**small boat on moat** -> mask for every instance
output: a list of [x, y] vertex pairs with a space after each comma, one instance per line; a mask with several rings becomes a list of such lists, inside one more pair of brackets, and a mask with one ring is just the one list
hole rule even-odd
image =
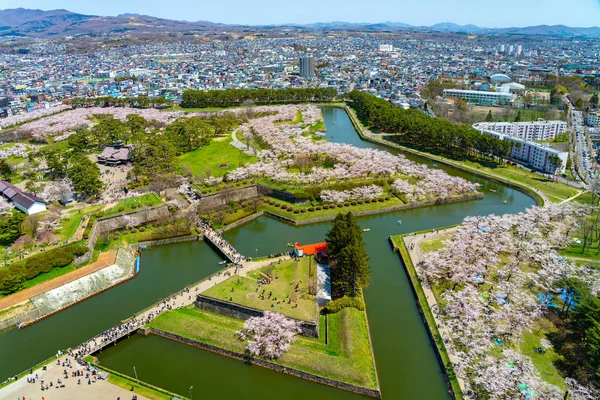
[[363, 232], [368, 232], [372, 229], [368, 228], [363, 229]]

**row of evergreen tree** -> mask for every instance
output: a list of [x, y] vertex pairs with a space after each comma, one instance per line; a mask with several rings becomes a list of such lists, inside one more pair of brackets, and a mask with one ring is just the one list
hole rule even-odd
[[126, 107], [146, 109], [153, 108], [162, 109], [171, 107], [175, 104], [173, 100], [168, 100], [163, 97], [150, 97], [146, 96], [130, 97], [117, 98], [108, 96], [103, 97], [89, 98], [73, 98], [65, 101], [65, 104], [69, 104], [75, 108], [88, 107]]
[[448, 121], [430, 116], [418, 110], [405, 110], [375, 96], [359, 91], [354, 91], [349, 94], [350, 105], [356, 112], [360, 120], [367, 126], [374, 130], [390, 133], [400, 133], [394, 138], [400, 142], [413, 145], [429, 150], [442, 153], [452, 157], [463, 157], [467, 156], [486, 157], [493, 156], [501, 159], [509, 155], [511, 150], [511, 143], [480, 132], [467, 125], [461, 124], [454, 124]]
[[193, 90], [184, 91], [181, 107], [188, 108], [225, 107], [244, 105], [242, 104], [255, 104], [257, 105], [287, 103], [321, 102], [334, 100], [337, 95], [337, 90], [329, 88], [292, 88], [283, 90], [271, 89], [238, 89], [216, 90], [207, 91]]
[[370, 268], [368, 264], [369, 257], [366, 251], [363, 237], [363, 233], [354, 215], [350, 211], [346, 214], [338, 214], [332, 222], [331, 229], [326, 233], [327, 252], [329, 257], [329, 261], [331, 276], [331, 283], [332, 295], [334, 299], [344, 298], [344, 296], [355, 297], [359, 295], [362, 288], [366, 287], [370, 280]]

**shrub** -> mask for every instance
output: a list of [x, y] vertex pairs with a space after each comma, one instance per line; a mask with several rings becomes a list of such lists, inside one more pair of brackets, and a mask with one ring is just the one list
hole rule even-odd
[[[323, 208], [320, 206], [318, 206], [317, 205], [316, 210], [320, 210]], [[328, 208], [328, 206], [323, 206], [326, 207]]]
[[131, 229], [131, 233], [136, 233], [138, 231], [135, 227]]
[[345, 202], [344, 205], [346, 207], [350, 206], [350, 203], [349, 202]]
[[139, 228], [140, 233], [141, 232], [145, 232], [146, 230], [146, 228], [142, 226], [142, 227]]
[[302, 208], [300, 211], [302, 213], [304, 213], [308, 210], [306, 208]]
[[131, 206], [132, 209], [136, 209], [138, 208], [138, 204], [137, 203], [133, 203]]
[[352, 201], [351, 204], [353, 206], [357, 205], [357, 202], [356, 201]]
[[379, 198], [378, 202], [379, 201], [380, 202], [384, 202], [384, 198]]
[[309, 207], [308, 210], [310, 212], [312, 212], [316, 209], [313, 207]]
[[336, 313], [342, 310], [342, 309], [350, 307], [355, 308], [361, 311], [364, 311], [365, 307], [361, 297], [352, 297], [344, 296], [344, 297], [330, 301], [324, 306], [325, 312], [331, 314]]
[[279, 208], [283, 206], [282, 205], [278, 203], [277, 204], [276, 202], [275, 207]]
[[342, 208], [344, 206], [342, 205], [344, 204], [341, 203], [337, 204], [338, 209], [339, 208]]
[[390, 199], [390, 196], [386, 196], [385, 199], [387, 201], [391, 200]]
[[299, 214], [300, 211], [297, 209], [293, 211], [295, 215], [296, 214]]
[[357, 204], [358, 202], [358, 204], [362, 204], [365, 202], [362, 200], [358, 200]]
[[323, 206], [323, 208], [324, 210], [328, 210], [329, 208], [329, 204], [328, 206], [327, 204]]
[[126, 209], [125, 208], [124, 206], [120, 206], [118, 209], [119, 212], [122, 212]]

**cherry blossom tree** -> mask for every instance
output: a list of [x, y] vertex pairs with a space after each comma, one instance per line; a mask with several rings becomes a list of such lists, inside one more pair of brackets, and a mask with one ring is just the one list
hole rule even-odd
[[13, 206], [12, 202], [7, 201], [4, 197], [0, 196], [0, 215], [5, 214], [10, 214], [11, 210], [14, 208], [14, 204]]
[[254, 356], [263, 357], [272, 359], [279, 358], [289, 349], [290, 345], [295, 339], [295, 335], [300, 332], [300, 327], [298, 322], [292, 319], [286, 317], [281, 314], [265, 311], [263, 317], [253, 317], [245, 321], [243, 330], [237, 332], [238, 336], [241, 340], [249, 340], [246, 349]]

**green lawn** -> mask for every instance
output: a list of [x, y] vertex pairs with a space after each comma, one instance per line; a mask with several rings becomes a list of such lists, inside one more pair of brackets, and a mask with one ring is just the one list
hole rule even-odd
[[423, 252], [424, 253], [428, 253], [434, 251], [436, 251], [446, 246], [443, 242], [451, 237], [451, 235], [444, 235], [444, 237], [439, 238], [431, 240], [421, 242], [420, 246]]
[[69, 144], [67, 140], [63, 140], [58, 142], [52, 143], [42, 147], [38, 150], [41, 152], [47, 152], [52, 151], [65, 152], [70, 148]]
[[[570, 242], [568, 247], [559, 251], [559, 255], [560, 254], [567, 257], [586, 259], [592, 261], [600, 261], [600, 254], [598, 254], [598, 246], [597, 242], [593, 243], [589, 249], [586, 248], [582, 254], [583, 244], [578, 244]], [[582, 238], [579, 239], [582, 240]]]
[[309, 127], [309, 130], [312, 131], [322, 131], [326, 130], [326, 126], [323, 120], [320, 120], [315, 124]]
[[[291, 260], [249, 273], [249, 277], [239, 277], [235, 276], [207, 290], [204, 295], [241, 304], [250, 307], [270, 311], [278, 312], [293, 318], [309, 321], [315, 321], [316, 311], [316, 297], [308, 292], [309, 278], [309, 264], [311, 268], [311, 276], [315, 277], [316, 263], [311, 257], [302, 257], [299, 262]], [[266, 275], [275, 279], [269, 284], [260, 285], [256, 282], [259, 277], [265, 279]], [[300, 282], [299, 290], [295, 292], [295, 284]], [[264, 292], [264, 300], [260, 297]], [[271, 299], [268, 297], [272, 293]]]
[[522, 336], [519, 345], [520, 349], [519, 349], [522, 354], [530, 356], [536, 368], [540, 374], [542, 379], [548, 383], [555, 385], [563, 389], [565, 389], [564, 379], [557, 370], [555, 363], [560, 360], [561, 357], [552, 349], [547, 349], [544, 353], [540, 353], [536, 350], [540, 345], [540, 340], [545, 337], [548, 333], [552, 333], [556, 331], [556, 329], [544, 329], [538, 325], [530, 332], [525, 332]]
[[505, 166], [489, 167], [473, 161], [464, 160], [459, 162], [474, 169], [475, 168], [481, 171], [499, 175], [512, 181], [522, 184], [527, 187], [541, 192], [547, 195], [552, 202], [560, 202], [576, 195], [580, 190], [567, 185], [551, 181], [538, 174], [527, 171], [514, 166]]
[[[257, 157], [247, 155], [240, 150], [230, 145], [232, 139], [228, 138], [227, 140], [218, 141], [214, 140], [207, 146], [182, 155], [177, 157], [179, 170], [181, 172], [185, 168], [195, 175], [204, 174], [209, 170], [212, 175], [218, 177], [222, 176], [227, 172], [249, 163], [253, 163], [258, 161]], [[223, 164], [229, 164], [224, 169], [219, 166]]]
[[[278, 364], [369, 388], [377, 388], [377, 382], [374, 361], [372, 357], [365, 313], [352, 308], [346, 308], [338, 313], [328, 316], [328, 345], [322, 339], [315, 339], [299, 336], [285, 355], [276, 361]], [[236, 332], [242, 329], [244, 321], [193, 308], [187, 308], [164, 312], [150, 323], [151, 327], [174, 333], [178, 335], [240, 353], [244, 353], [246, 343], [238, 339]], [[321, 332], [322, 337], [326, 332]]]
[[103, 212], [103, 216], [107, 216], [116, 214], [135, 210], [139, 208], [146, 207], [150, 207], [162, 204], [162, 201], [159, 196], [155, 193], [151, 192], [152, 193], [147, 193], [141, 196], [135, 197], [130, 198], [119, 201], [116, 205], [109, 209]]
[[72, 212], [62, 218], [61, 225], [58, 231], [59, 241], [63, 241], [68, 239], [72, 237], [75, 233], [80, 224], [82, 219], [85, 214], [83, 213]]

